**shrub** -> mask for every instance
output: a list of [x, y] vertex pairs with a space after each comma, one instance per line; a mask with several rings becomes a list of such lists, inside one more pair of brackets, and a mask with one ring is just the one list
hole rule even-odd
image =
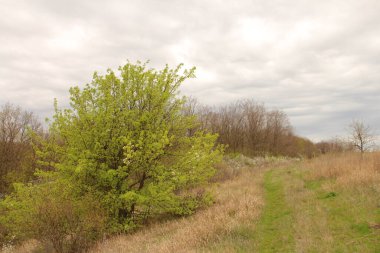
[[94, 197], [90, 195], [87, 195], [82, 197], [76, 196], [67, 182], [57, 180], [36, 185], [25, 185], [19, 184], [15, 186], [16, 191], [5, 199], [1, 204], [1, 208], [4, 215], [0, 218], [0, 223], [8, 232], [5, 239], [9, 243], [15, 243], [29, 239], [35, 239], [46, 245], [51, 246], [57, 253], [66, 252], [81, 252], [85, 250], [100, 236], [104, 230], [105, 220], [103, 211]]
[[61, 174], [76, 183], [76, 189], [83, 194], [90, 193], [100, 197], [109, 217], [109, 225], [114, 232], [128, 231], [136, 226], [141, 220], [154, 215], [160, 215], [165, 213], [186, 214], [191, 213], [204, 200], [184, 193], [205, 183], [214, 173], [213, 164], [221, 159], [222, 148], [215, 146], [217, 135], [190, 131], [197, 123], [195, 116], [183, 114], [185, 98], [178, 96], [178, 89], [182, 82], [194, 76], [194, 69], [181, 71], [182, 64], [174, 69], [165, 68], [159, 71], [146, 68], [145, 64], [128, 64], [119, 68], [118, 74], [110, 70], [103, 76], [95, 73], [92, 82], [83, 88], [76, 87], [70, 88], [71, 109], [59, 109], [57, 105], [51, 130], [64, 140], [62, 159], [57, 164]]

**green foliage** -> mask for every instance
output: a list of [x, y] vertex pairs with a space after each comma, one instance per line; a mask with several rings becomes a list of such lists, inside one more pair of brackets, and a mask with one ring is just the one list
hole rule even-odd
[[[61, 157], [55, 165], [61, 176], [74, 182], [76, 190], [81, 194], [92, 194], [98, 197], [109, 216], [109, 226], [112, 231], [125, 231], [131, 229], [143, 219], [160, 213], [189, 214], [202, 203], [203, 197], [194, 193], [193, 189], [202, 185], [214, 174], [213, 164], [221, 159], [222, 147], [214, 147], [217, 136], [201, 132], [190, 134], [188, 130], [197, 125], [195, 117], [182, 114], [185, 98], [178, 98], [178, 88], [183, 81], [194, 76], [194, 68], [180, 73], [182, 65], [172, 70], [167, 66], [162, 70], [158, 71], [146, 68], [145, 64], [138, 63], [135, 65], [129, 63], [119, 69], [118, 75], [110, 69], [104, 76], [95, 73], [92, 82], [83, 88], [76, 87], [70, 88], [71, 108], [60, 110], [55, 102], [55, 113], [51, 131], [58, 134], [64, 143], [60, 148]], [[41, 155], [47, 158], [50, 150], [45, 148]]]
[[93, 196], [88, 194], [85, 196], [76, 196], [73, 187], [69, 182], [54, 178], [54, 174], [46, 174], [42, 177], [45, 181], [38, 184], [31, 185], [17, 184], [14, 192], [1, 202], [0, 208], [0, 212], [4, 214], [0, 218], [0, 223], [4, 230], [3, 237], [3, 242], [13, 243], [27, 239], [33, 238], [52, 246], [56, 252], [81, 252], [90, 246], [102, 233], [104, 229], [105, 219], [104, 212]]
[[33, 132], [30, 133], [33, 148], [35, 152], [37, 166], [38, 170], [45, 171], [55, 171], [60, 162], [65, 154], [64, 143], [56, 129], [51, 128], [47, 135], [40, 135]]

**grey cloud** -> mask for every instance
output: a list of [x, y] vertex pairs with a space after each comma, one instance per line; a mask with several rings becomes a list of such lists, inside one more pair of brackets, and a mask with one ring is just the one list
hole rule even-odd
[[353, 118], [360, 118], [379, 129], [378, 103], [380, 96], [380, 74], [379, 70], [380, 56], [380, 3], [375, 0], [337, 0], [327, 1], [277, 0], [266, 1], [262, 0], [223, 1], [219, 0], [201, 1], [146, 0], [142, 1], [73, 1], [52, 1], [48, 0], [22, 1], [5, 0], [1, 2], [0, 15], [0, 104], [9, 101], [35, 111], [43, 117], [51, 115], [53, 97], [57, 98], [62, 106], [68, 105], [68, 87], [75, 85], [82, 85], [91, 81], [93, 71], [104, 72], [108, 68], [116, 68], [128, 60], [150, 60], [150, 66], [160, 68], [167, 63], [173, 66], [181, 62], [189, 66], [197, 66], [197, 79], [190, 80], [183, 85], [182, 93], [196, 97], [202, 102], [210, 105], [227, 103], [240, 98], [252, 98], [272, 108], [283, 109], [289, 116], [298, 133], [317, 140], [343, 134], [345, 126]]

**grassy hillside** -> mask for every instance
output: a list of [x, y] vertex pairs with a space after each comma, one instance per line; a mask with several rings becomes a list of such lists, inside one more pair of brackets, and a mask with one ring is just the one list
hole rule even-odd
[[[219, 174], [215, 179], [216, 183], [209, 187], [215, 196], [215, 203], [191, 216], [184, 218], [153, 222], [144, 229], [133, 234], [120, 236], [104, 240], [92, 249], [91, 253], [110, 252], [364, 252], [380, 252], [380, 154], [367, 154], [363, 157], [358, 154], [342, 154], [321, 157], [305, 162], [277, 160], [261, 162], [249, 159], [234, 160], [220, 165]], [[26, 252], [25, 246], [21, 252]]]

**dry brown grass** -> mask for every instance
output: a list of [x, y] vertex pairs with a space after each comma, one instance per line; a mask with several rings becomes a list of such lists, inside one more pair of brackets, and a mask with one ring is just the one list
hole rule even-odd
[[226, 180], [216, 185], [212, 188], [217, 202], [212, 206], [206, 209], [200, 211], [190, 217], [154, 224], [149, 227], [130, 235], [123, 235], [112, 238], [98, 244], [91, 252], [95, 253], [120, 252], [193, 252], [221, 238], [236, 227], [258, 217], [263, 204], [262, 189], [260, 185], [262, 178], [262, 173], [255, 170], [245, 168], [241, 168], [241, 173], [231, 172], [229, 168], [225, 168], [228, 172], [228, 179], [232, 175], [236, 175], [233, 180]]
[[317, 158], [310, 161], [307, 166], [311, 168], [311, 173], [310, 175], [312, 179], [336, 179], [336, 183], [341, 186], [345, 186], [349, 187], [361, 185], [380, 185], [380, 153], [366, 153], [362, 155], [359, 153], [351, 153], [329, 154]]
[[36, 240], [29, 240], [16, 247], [8, 246], [6, 246], [1, 249], [0, 250], [1, 253], [29, 253], [36, 252], [39, 246], [40, 248], [40, 243]]
[[[307, 161], [283, 178], [286, 186], [288, 202], [294, 206], [295, 218], [296, 252], [377, 252], [375, 242], [379, 242], [376, 230], [360, 231], [354, 228], [360, 224], [364, 226], [377, 224], [380, 187], [380, 153], [367, 153], [363, 155], [355, 152], [351, 153], [329, 154]], [[328, 197], [330, 193], [337, 195]]]

